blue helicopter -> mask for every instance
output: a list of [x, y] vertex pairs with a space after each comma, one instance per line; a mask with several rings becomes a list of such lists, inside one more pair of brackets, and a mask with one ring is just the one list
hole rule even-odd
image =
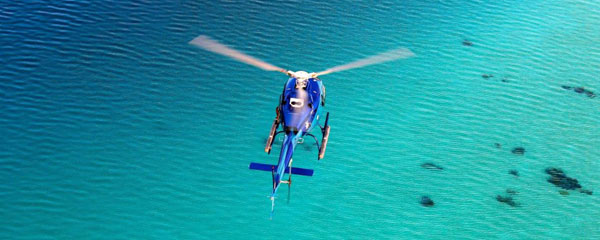
[[[290, 71], [270, 64], [240, 52], [222, 44], [205, 35], [201, 35], [188, 42], [191, 44], [211, 52], [226, 56], [244, 63], [269, 71], [276, 71], [281, 72], [289, 76], [279, 100], [279, 104], [276, 108], [276, 117], [271, 127], [264, 151], [270, 154], [272, 147], [277, 135], [283, 134], [283, 141], [277, 165], [264, 164], [251, 162], [249, 169], [267, 171], [272, 172], [272, 192], [270, 196], [272, 204], [271, 214], [273, 213], [275, 197], [280, 184], [288, 184], [288, 189], [292, 182], [291, 175], [313, 176], [313, 169], [292, 167], [292, 157], [297, 144], [303, 142], [306, 135], [314, 139], [319, 150], [317, 157], [318, 161], [324, 157], [330, 131], [328, 111], [325, 116], [324, 125], [320, 125], [319, 120], [322, 119], [326, 96], [325, 87], [319, 77], [327, 74], [414, 56], [412, 52], [405, 48], [400, 48], [315, 73], [310, 73], [303, 71]], [[317, 126], [321, 133], [320, 145], [316, 136], [310, 133]], [[285, 181], [285, 174], [288, 178]], [[280, 126], [282, 130], [278, 130]]]

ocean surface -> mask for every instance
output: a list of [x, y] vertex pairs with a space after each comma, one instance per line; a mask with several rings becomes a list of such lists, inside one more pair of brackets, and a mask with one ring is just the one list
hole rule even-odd
[[[560, 86], [582, 87], [600, 96], [600, 2], [596, 1], [317, 1], [0, 1], [0, 239], [600, 239], [600, 97], [592, 98]], [[272, 220], [270, 214], [271, 175], [267, 172], [247, 170], [250, 162], [276, 164], [280, 142], [268, 156], [263, 149], [286, 76], [245, 65], [189, 45], [188, 41], [202, 34], [268, 62], [292, 70], [318, 71], [398, 47], [410, 48], [416, 57], [323, 76], [332, 131], [324, 160], [316, 161], [318, 149], [308, 140], [296, 148], [294, 166], [315, 169], [314, 177], [295, 176], [288, 204], [288, 187], [281, 187]], [[594, 195], [568, 190], [569, 196], [547, 181], [547, 167], [560, 168]], [[421, 196], [428, 196], [436, 203], [432, 208], [420, 205]], [[515, 206], [497, 201], [496, 195], [512, 197]], [[425, 162], [443, 167], [438, 171], [421, 167]], [[514, 147], [524, 147], [524, 155], [511, 153]], [[519, 177], [509, 174], [509, 170], [518, 170]]]

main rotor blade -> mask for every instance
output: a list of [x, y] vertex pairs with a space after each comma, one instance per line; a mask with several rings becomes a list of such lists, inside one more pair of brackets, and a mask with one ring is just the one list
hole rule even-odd
[[408, 58], [416, 55], [408, 49], [404, 48], [399, 48], [389, 51], [373, 56], [359, 60], [346, 64], [334, 67], [317, 73], [316, 75], [318, 76], [347, 70], [385, 62], [399, 59]]
[[247, 64], [269, 71], [277, 71], [281, 72], [286, 73], [285, 69], [275, 66], [233, 49], [214, 40], [209, 37], [204, 35], [200, 35], [189, 42], [191, 44], [206, 50], [212, 52], [226, 56]]

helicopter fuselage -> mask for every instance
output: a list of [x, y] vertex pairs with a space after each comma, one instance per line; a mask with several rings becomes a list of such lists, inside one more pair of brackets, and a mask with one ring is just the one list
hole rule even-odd
[[[282, 182], [285, 173], [291, 173], [285, 169], [291, 166], [292, 156], [295, 148], [299, 141], [312, 130], [315, 126], [319, 126], [320, 115], [325, 102], [325, 88], [320, 79], [316, 78], [309, 78], [305, 80], [290, 77], [284, 86], [284, 90], [280, 97], [280, 102], [278, 108], [279, 113], [279, 118], [285, 134], [276, 171], [273, 177], [273, 189], [272, 196], [274, 196], [280, 183]], [[305, 82], [298, 87], [299, 81]]]

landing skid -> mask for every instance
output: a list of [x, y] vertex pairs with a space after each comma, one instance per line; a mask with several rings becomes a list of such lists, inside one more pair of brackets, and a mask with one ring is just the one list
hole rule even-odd
[[279, 108], [276, 108], [276, 117], [273, 123], [270, 131], [269, 136], [266, 143], [265, 150], [269, 155], [275, 138], [275, 136], [279, 133], [277, 132], [276, 132], [280, 123], [280, 113]]
[[[328, 123], [329, 117], [329, 112], [327, 112], [325, 123], [323, 127], [319, 126], [322, 133], [321, 145], [315, 136], [310, 133], [305, 134], [310, 136], [314, 139], [319, 150], [318, 159], [319, 160], [323, 158], [325, 153], [326, 148], [330, 131], [330, 127]], [[281, 133], [285, 131], [277, 131], [280, 124], [280, 115], [279, 108], [276, 108], [277, 115], [273, 123], [266, 143], [265, 150], [269, 155], [276, 136]]]
[[326, 116], [325, 124], [322, 128], [319, 124], [322, 134], [322, 138], [321, 143], [320, 145], [317, 139], [313, 134], [307, 133], [307, 135], [312, 137], [314, 139], [317, 146], [319, 150], [318, 159], [319, 160], [323, 158], [325, 153], [327, 142], [328, 144], [328, 139], [330, 131], [330, 126], [328, 125], [329, 113], [329, 111]]
[[328, 111], [327, 113], [324, 127], [321, 128], [322, 134], [322, 141], [319, 150], [318, 160], [322, 159], [324, 156], [327, 144], [330, 131], [330, 126], [328, 125], [329, 113]]

